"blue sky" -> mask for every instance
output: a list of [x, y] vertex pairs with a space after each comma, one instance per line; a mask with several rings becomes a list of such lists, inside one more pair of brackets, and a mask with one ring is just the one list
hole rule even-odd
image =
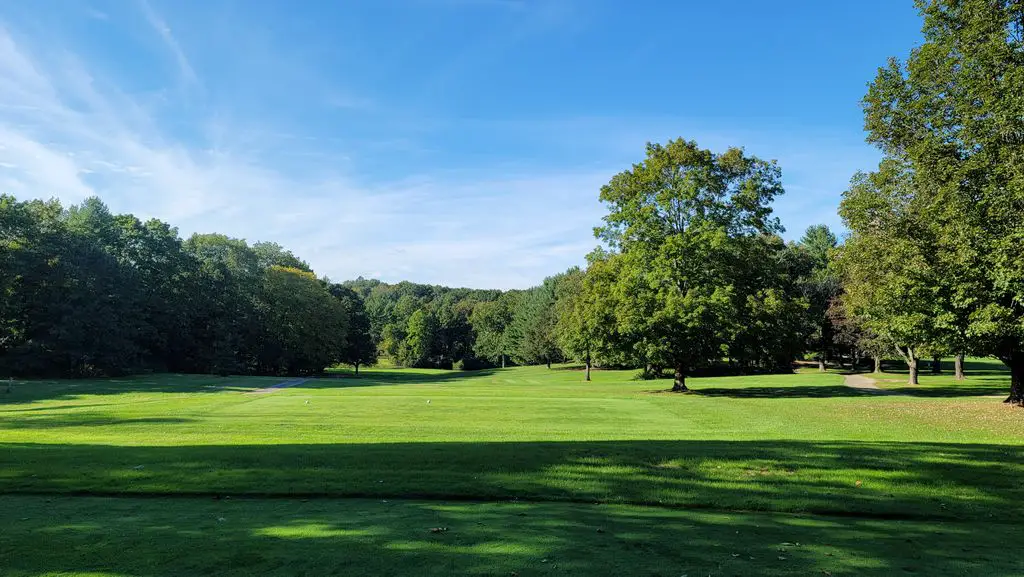
[[310, 262], [317, 272], [335, 279], [364, 277], [492, 288], [523, 288], [577, 263], [596, 245], [591, 231], [605, 212], [597, 199], [599, 185], [643, 157], [644, 143], [682, 136], [717, 151], [736, 144], [781, 164], [787, 193], [775, 206], [791, 240], [813, 223], [839, 225], [835, 207], [852, 173], [875, 166], [879, 155], [865, 143], [859, 101], [875, 71], [891, 55], [903, 56], [918, 42], [920, 23], [910, 0], [697, 2], [638, 0], [372, 0], [287, 2], [246, 0], [37, 0], [0, 3], [0, 191], [26, 198], [55, 196], [69, 204], [97, 194], [115, 211], [157, 217], [179, 227], [180, 233], [220, 232], [250, 240], [276, 240]]

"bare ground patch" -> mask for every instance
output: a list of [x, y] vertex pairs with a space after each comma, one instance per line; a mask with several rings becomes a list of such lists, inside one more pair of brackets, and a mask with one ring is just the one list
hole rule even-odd
[[870, 391], [877, 394], [893, 394], [893, 391], [887, 391], [878, 387], [875, 379], [859, 374], [844, 375], [844, 382], [847, 386], [861, 390]]

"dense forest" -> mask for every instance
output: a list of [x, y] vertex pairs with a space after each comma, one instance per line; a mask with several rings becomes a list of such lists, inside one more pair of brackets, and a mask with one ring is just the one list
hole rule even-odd
[[144, 223], [130, 215], [113, 215], [99, 199], [88, 199], [80, 205], [64, 208], [56, 201], [18, 202], [10, 196], [1, 196], [0, 207], [0, 370], [7, 374], [79, 376], [114, 375], [147, 370], [214, 373], [311, 373], [338, 362], [367, 363], [376, 359], [376, 347], [370, 340], [362, 299], [350, 289], [315, 277], [307, 264], [275, 243], [247, 243], [215, 234], [194, 235], [184, 241], [170, 225], [153, 219]]
[[529, 290], [479, 290], [360, 279], [339, 284], [314, 275], [307, 263], [275, 243], [254, 243], [210, 233], [183, 239], [166, 223], [113, 214], [95, 197], [75, 206], [0, 196], [0, 369], [4, 374], [81, 376], [146, 371], [282, 374], [314, 373], [334, 364], [371, 365], [382, 355], [399, 366], [473, 369], [498, 366], [574, 361], [591, 366], [639, 368], [645, 376], [673, 372], [676, 390], [686, 390], [686, 376], [717, 369], [740, 372], [788, 370], [799, 357], [855, 364], [899, 354], [915, 384], [921, 359], [957, 358], [957, 377], [965, 354], [995, 356], [1012, 368], [1011, 402], [1024, 403], [1024, 77], [1024, 22], [1012, 4], [975, 2], [923, 4], [925, 42], [904, 62], [893, 60], [879, 71], [864, 100], [866, 131], [885, 156], [875, 172], [854, 174], [839, 211], [849, 233], [844, 243], [824, 226], [811, 227], [798, 242], [785, 243], [770, 205], [783, 191], [780, 167], [734, 148], [716, 154], [684, 139], [648, 145], [645, 158], [614, 177], [598, 192], [607, 212], [585, 266], [553, 275]]

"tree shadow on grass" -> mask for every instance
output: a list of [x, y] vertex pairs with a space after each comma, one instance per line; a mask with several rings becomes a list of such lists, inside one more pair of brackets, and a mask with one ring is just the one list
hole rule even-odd
[[[13, 380], [8, 393], [8, 382], [0, 380], [0, 407], [46, 400], [56, 401], [80, 399], [87, 396], [162, 393], [187, 394], [237, 392], [246, 392], [272, 385], [286, 379], [275, 377], [263, 377], [168, 374], [149, 375], [117, 378], [85, 379]], [[99, 406], [95, 402], [89, 406]]]
[[397, 385], [437, 384], [484, 378], [494, 375], [496, 371], [492, 369], [485, 369], [470, 371], [451, 370], [426, 373], [414, 370], [385, 370], [361, 369], [358, 376], [351, 374], [329, 374], [324, 376], [311, 378], [293, 388], [335, 388]]
[[866, 390], [857, 389], [843, 385], [816, 386], [810, 385], [803, 386], [781, 387], [730, 387], [726, 388], [708, 387], [695, 387], [690, 390], [689, 394], [711, 397], [748, 398], [763, 399], [819, 398], [846, 397], [869, 397], [878, 395]]
[[[7, 383], [0, 380], [0, 407], [46, 400], [72, 400], [95, 395], [121, 395], [131, 393], [163, 393], [186, 394], [234, 392], [246, 393], [267, 388], [296, 379], [290, 377], [191, 375], [162, 374], [135, 377], [75, 380], [69, 379], [12, 381], [11, 392], [7, 392]], [[412, 370], [406, 371], [384, 370], [361, 370], [359, 376], [333, 377], [328, 376], [307, 378], [303, 383], [281, 388], [300, 388], [313, 389], [450, 383], [462, 380], [492, 376], [495, 370], [465, 371], [452, 371], [425, 373]]]
[[452, 442], [298, 445], [128, 446], [0, 443], [0, 493], [142, 494], [159, 495], [256, 495], [272, 497], [354, 497], [597, 502], [731, 510], [756, 510], [901, 518], [993, 520], [1018, 518], [1024, 511], [1024, 453], [1020, 446], [938, 443], [765, 441], [596, 441], [588, 442]]
[[[979, 360], [964, 360], [964, 369], [968, 378], [975, 377], [1001, 377], [1009, 380], [1009, 369], [999, 361], [995, 359]], [[885, 374], [907, 375], [910, 371], [905, 362], [897, 360], [884, 362], [883, 369]], [[921, 376], [931, 376], [931, 359], [921, 359], [919, 363], [919, 368]], [[952, 360], [944, 359], [941, 365], [942, 375], [953, 377], [954, 364]]]
[[7, 577], [85, 572], [150, 577], [176, 575], [439, 575], [587, 575], [892, 575], [896, 573], [1006, 575], [1024, 572], [1021, 557], [1004, 554], [1024, 537], [1024, 528], [1012, 525], [950, 524], [743, 513], [728, 514], [608, 505], [341, 500], [268, 500], [129, 499], [90, 498], [45, 500], [37, 497], [0, 497], [0, 510], [15, 511], [20, 519], [0, 513], [6, 528], [0, 535], [0, 554], [0, 568]]
[[182, 424], [196, 421], [195, 419], [179, 417], [149, 417], [129, 418], [111, 417], [89, 413], [67, 413], [63, 414], [50, 414], [38, 416], [31, 415], [29, 416], [19, 415], [12, 417], [0, 416], [0, 430], [25, 429], [46, 429], [70, 427], [113, 426], [141, 424]]
[[[584, 364], [579, 364], [568, 363], [564, 364], [551, 365], [553, 366], [549, 370], [556, 371], [584, 371], [586, 368]], [[602, 370], [607, 370], [596, 367], [592, 367], [592, 371], [596, 372]]]
[[741, 398], [771, 399], [814, 398], [856, 397], [877, 397], [883, 394], [901, 396], [925, 398], [944, 398], [1004, 395], [1008, 392], [1008, 385], [1000, 386], [959, 386], [940, 387], [936, 386], [920, 387], [887, 387], [883, 390], [874, 389], [860, 389], [843, 385], [818, 386], [814, 384], [788, 387], [734, 387], [726, 388], [702, 387], [691, 389], [690, 393], [698, 396]]

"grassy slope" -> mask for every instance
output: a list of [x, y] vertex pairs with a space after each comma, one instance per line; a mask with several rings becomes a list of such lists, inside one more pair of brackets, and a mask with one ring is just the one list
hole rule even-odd
[[[341, 545], [397, 567], [432, 556], [477, 567], [519, 567], [517, 559], [547, 554], [565, 558], [561, 569], [588, 575], [617, 555], [652, 571], [668, 562], [674, 575], [726, 565], [742, 558], [704, 547], [673, 547], [677, 542], [729, 544], [728, 533], [753, 524], [777, 528], [756, 538], [736, 537], [732, 545], [758, 549], [757, 562], [765, 562], [765, 548], [784, 541], [830, 544], [846, 555], [839, 560], [791, 552], [776, 574], [806, 574], [809, 569], [863, 574], [905, 562], [919, 568], [924, 544], [897, 554], [896, 534], [928, 535], [927, 549], [958, 558], [960, 565], [928, 562], [928, 566], [1011, 568], [1024, 572], [1018, 560], [998, 565], [999, 542], [1020, 541], [1020, 530], [999, 528], [989, 549], [967, 538], [978, 558], [951, 545], [988, 523], [1014, 522], [1024, 510], [1021, 413], [986, 395], [1003, 393], [1004, 375], [982, 375], [963, 386], [937, 383], [885, 397], [844, 388], [840, 376], [812, 374], [692, 380], [697, 395], [657, 393], [666, 383], [633, 381], [629, 373], [596, 371], [594, 384], [581, 383], [578, 371], [523, 368], [474, 374], [421, 371], [371, 371], [362, 378], [317, 381], [267, 394], [249, 394], [275, 379], [159, 376], [116, 381], [15, 383], [13, 392], [0, 398], [0, 493], [40, 495], [0, 498], [0, 521], [14, 520], [19, 510], [66, 511], [28, 518], [0, 539], [0, 567], [39, 538], [105, 543], [121, 534], [119, 519], [141, 517], [138, 556], [112, 557], [110, 567], [131, 575], [161, 575], [158, 563], [145, 570], [124, 564], [178, 548], [197, 536], [217, 538], [223, 524], [208, 525], [221, 503], [205, 499], [116, 500], [51, 498], [71, 492], [100, 493], [376, 497], [375, 501], [232, 500], [244, 521], [231, 527], [231, 544], [242, 541], [257, 555], [264, 548], [324, 554], [324, 547]], [[357, 533], [297, 529], [292, 537], [260, 533], [287, 522], [328, 528], [337, 516], [366, 516]], [[657, 531], [628, 526], [613, 533], [635, 535], [613, 547], [593, 528], [647, 516], [674, 528]], [[684, 511], [678, 507], [870, 516], [907, 521], [816, 519], [767, 514]], [[72, 551], [48, 565], [26, 560], [21, 569], [28, 576], [32, 567], [69, 571], [84, 554]], [[477, 503], [514, 499], [543, 521], [516, 524], [510, 505]], [[425, 536], [423, 526], [444, 521], [450, 508], [459, 533]], [[769, 566], [734, 566], [733, 574], [766, 573]], [[381, 498], [389, 500], [397, 519], [379, 515]], [[445, 499], [448, 505], [394, 500], [411, 497]], [[491, 524], [509, 533], [496, 545]], [[198, 564], [223, 560], [223, 556], [196, 556]], [[665, 505], [671, 509], [636, 509], [637, 504]], [[942, 518], [958, 521], [939, 535]], [[582, 550], [569, 554], [567, 543], [578, 543]], [[209, 528], [185, 530], [193, 521]]]

